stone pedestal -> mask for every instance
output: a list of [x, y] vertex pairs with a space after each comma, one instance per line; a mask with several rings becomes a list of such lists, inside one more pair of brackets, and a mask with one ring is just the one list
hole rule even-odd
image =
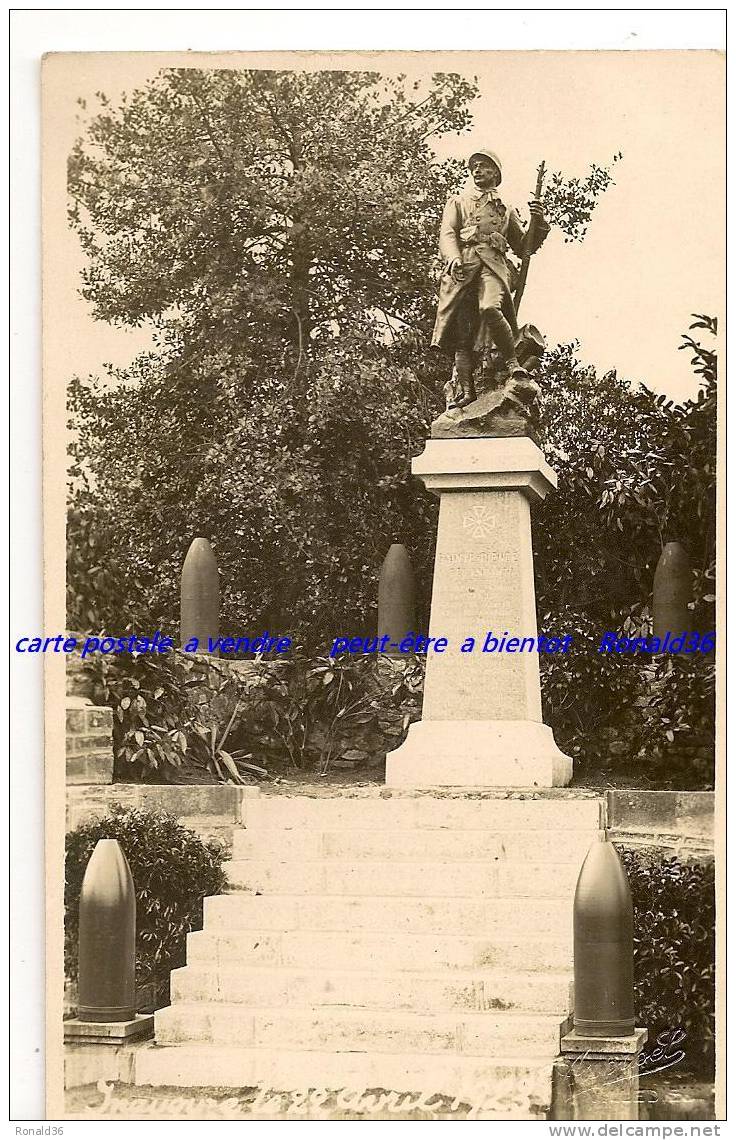
[[154, 1019], [153, 1014], [136, 1014], [133, 1018], [123, 1021], [92, 1022], [76, 1018], [64, 1021], [64, 1040], [69, 1042], [115, 1046], [135, 1039], [153, 1037]]
[[614, 1121], [639, 1119], [639, 1062], [641, 1051], [647, 1039], [647, 1030], [637, 1028], [633, 1034], [623, 1037], [588, 1037], [573, 1031], [562, 1038], [561, 1049], [563, 1060], [557, 1063], [554, 1076], [553, 1119]]
[[132, 1019], [122, 1022], [88, 1022], [76, 1018], [64, 1021], [64, 1084], [66, 1089], [102, 1081], [132, 1083], [134, 1078], [136, 1049], [154, 1036], [154, 1018], [152, 1014], [136, 1014]]
[[[556, 487], [556, 476], [531, 438], [432, 439], [411, 467], [428, 488], [441, 495], [429, 636], [449, 639], [444, 653], [428, 652], [422, 721], [412, 725], [404, 745], [387, 756], [386, 783], [391, 786], [422, 787], [443, 785], [517, 787], [565, 786], [572, 776], [572, 761], [557, 748], [551, 730], [542, 723], [531, 533], [530, 506]], [[497, 650], [503, 637], [518, 639], [511, 652]], [[474, 637], [473, 651], [462, 652], [463, 643]], [[547, 632], [564, 635], [564, 630]]]

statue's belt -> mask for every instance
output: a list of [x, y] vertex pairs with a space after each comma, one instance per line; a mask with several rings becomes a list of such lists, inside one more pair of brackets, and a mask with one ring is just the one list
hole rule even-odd
[[508, 241], [500, 230], [476, 223], [471, 223], [461, 229], [459, 237], [461, 246], [469, 247], [487, 244], [504, 255], [509, 248]]
[[460, 244], [464, 248], [469, 248], [478, 247], [485, 245], [490, 247], [502, 255], [505, 255], [509, 248], [508, 243], [502, 234], [496, 234], [487, 235], [480, 235], [474, 238], [462, 240]]

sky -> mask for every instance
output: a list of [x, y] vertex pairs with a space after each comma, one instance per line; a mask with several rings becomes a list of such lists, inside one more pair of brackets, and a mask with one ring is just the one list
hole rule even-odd
[[[583, 243], [566, 242], [556, 229], [531, 264], [521, 317], [539, 326], [550, 344], [578, 340], [580, 358], [604, 371], [613, 368], [681, 401], [698, 390], [687, 355], [677, 348], [694, 312], [722, 316], [725, 263], [724, 63], [721, 53], [703, 51], [584, 52], [385, 53], [375, 56], [280, 56], [277, 66], [359, 66], [406, 73], [410, 78], [437, 70], [451, 70], [478, 77], [480, 96], [472, 105], [473, 125], [470, 134], [446, 136], [436, 145], [439, 156], [465, 157], [479, 144], [498, 152], [505, 169], [501, 197], [527, 217], [526, 207], [540, 160], [569, 176], [585, 176], [591, 163], [607, 165], [618, 151], [624, 155], [614, 168], [615, 182], [600, 199]], [[101, 373], [105, 361], [122, 367], [151, 342], [146, 330], [119, 330], [92, 319], [89, 306], [78, 294], [83, 259], [75, 234], [56, 231], [55, 283], [64, 310], [65, 334], [55, 361], [60, 375]], [[67, 153], [82, 126], [76, 101], [102, 89], [112, 100], [156, 74], [165, 61], [160, 54], [52, 56], [53, 101], [48, 100], [48, 135], [53, 133], [56, 156]]]

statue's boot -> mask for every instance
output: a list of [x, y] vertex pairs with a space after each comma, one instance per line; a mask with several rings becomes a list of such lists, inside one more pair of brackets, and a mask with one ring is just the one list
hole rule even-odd
[[466, 407], [477, 399], [473, 377], [473, 355], [468, 349], [459, 349], [455, 355], [455, 370], [460, 389], [460, 393], [455, 402], [456, 406], [460, 408]]
[[528, 372], [523, 367], [518, 360], [514, 334], [509, 324], [499, 308], [488, 308], [484, 313], [485, 326], [503, 361], [510, 380], [526, 381], [529, 377]]
[[460, 381], [462, 390], [459, 400], [457, 402], [457, 406], [461, 408], [465, 407], [472, 403], [477, 399], [477, 395], [472, 377], [468, 379]]

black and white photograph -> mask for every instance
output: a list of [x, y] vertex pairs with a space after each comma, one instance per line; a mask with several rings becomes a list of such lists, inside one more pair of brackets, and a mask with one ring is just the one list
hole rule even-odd
[[717, 1135], [707, 1123], [724, 1119], [721, 944], [725, 761], [721, 735], [723, 448], [718, 362], [725, 311], [725, 60], [718, 50], [492, 50], [481, 38], [472, 51], [50, 52], [42, 61], [45, 618], [10, 647], [18, 671], [42, 658], [46, 674], [47, 1116], [58, 1120], [526, 1121], [559, 1136], [555, 1122], [629, 1122], [623, 1136], [645, 1135], [649, 1121], [687, 1122], [682, 1135]]

